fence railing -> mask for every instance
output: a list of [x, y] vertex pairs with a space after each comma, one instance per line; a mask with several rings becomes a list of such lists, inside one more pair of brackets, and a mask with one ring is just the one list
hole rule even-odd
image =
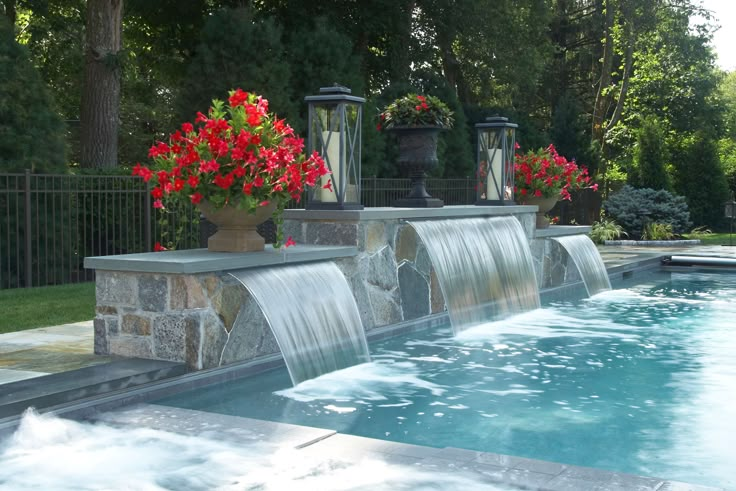
[[[139, 177], [120, 176], [38, 175], [28, 171], [22, 174], [0, 174], [0, 289], [92, 281], [95, 272], [83, 269], [84, 257], [151, 251], [155, 242], [174, 246], [179, 249], [201, 247], [209, 230], [203, 226], [201, 235], [199, 213], [193, 206], [183, 205], [178, 209], [161, 211], [153, 208], [147, 186]], [[362, 203], [367, 207], [391, 206], [393, 201], [406, 195], [409, 189], [409, 179], [386, 179], [369, 177], [362, 180]], [[449, 205], [471, 204], [475, 202], [474, 180], [470, 179], [430, 179], [426, 182], [429, 193]]]
[[[0, 289], [92, 281], [95, 272], [83, 269], [84, 257], [151, 251], [155, 241], [181, 249], [199, 247], [208, 232], [204, 227], [201, 238], [199, 213], [194, 207], [184, 205], [175, 210], [155, 210], [145, 183], [136, 176], [96, 176], [32, 174], [28, 171], [22, 174], [0, 174]], [[405, 196], [409, 188], [408, 179], [390, 179], [364, 178], [362, 182], [362, 202], [369, 207], [390, 206], [395, 199]], [[427, 188], [433, 196], [443, 199], [448, 204], [465, 204], [474, 202], [473, 184], [470, 179], [427, 179]]]

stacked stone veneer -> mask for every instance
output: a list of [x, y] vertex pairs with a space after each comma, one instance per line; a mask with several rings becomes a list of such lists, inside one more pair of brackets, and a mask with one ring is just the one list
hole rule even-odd
[[279, 352], [277, 344], [260, 309], [242, 284], [230, 275], [221, 272], [190, 275], [97, 271], [96, 277], [97, 313], [94, 323], [95, 335], [95, 353], [185, 362], [193, 369], [210, 368]]
[[[97, 315], [95, 321], [95, 353], [186, 362], [193, 369], [210, 368], [279, 352], [278, 347], [261, 311], [245, 287], [225, 271], [191, 274], [102, 270], [97, 269]], [[319, 212], [287, 211], [283, 231], [298, 243], [328, 246], [354, 246], [357, 250], [357, 255], [333, 259], [348, 280], [367, 331], [380, 327], [422, 318], [445, 311], [443, 295], [425, 246], [406, 219], [361, 212], [349, 219], [321, 218]], [[567, 265], [567, 252], [555, 241], [534, 237], [534, 213], [514, 213], [520, 222], [530, 243], [540, 288], [548, 288], [579, 280], [576, 267]], [[420, 216], [408, 220], [427, 219]]]

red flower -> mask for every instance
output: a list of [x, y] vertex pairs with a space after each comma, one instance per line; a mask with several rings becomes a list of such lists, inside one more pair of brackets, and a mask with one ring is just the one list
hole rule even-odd
[[[197, 113], [194, 123], [183, 123], [180, 129], [173, 132], [167, 141], [153, 145], [148, 153], [154, 164], [149, 167], [137, 163], [132, 171], [133, 175], [142, 177], [145, 182], [152, 181], [151, 192], [155, 207], [163, 209], [165, 202], [176, 200], [196, 204], [206, 199], [215, 198], [211, 202], [237, 205], [252, 214], [257, 207], [276, 202], [279, 214], [287, 201], [300, 198], [307, 187], [317, 186], [319, 178], [329, 173], [322, 158], [315, 153], [308, 157], [303, 154], [304, 142], [285, 121], [268, 112], [268, 101], [257, 95], [237, 89], [230, 92], [226, 102], [214, 100], [207, 114]], [[277, 230], [277, 243], [281, 241], [280, 230]]]
[[327, 189], [332, 192], [333, 192], [332, 185], [332, 179], [328, 179], [327, 183], [321, 187], [324, 189]]
[[156, 252], [167, 251], [168, 249], [166, 247], [162, 246], [160, 242], [156, 242], [154, 246], [154, 251]]
[[296, 243], [290, 235], [284, 245], [284, 247], [288, 247], [296, 245]]

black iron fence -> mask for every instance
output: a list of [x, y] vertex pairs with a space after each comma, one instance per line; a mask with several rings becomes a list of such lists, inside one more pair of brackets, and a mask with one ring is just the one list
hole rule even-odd
[[[27, 170], [24, 174], [0, 174], [0, 289], [72, 283], [93, 280], [94, 272], [83, 268], [84, 257], [151, 251], [156, 242], [181, 249], [199, 247], [209, 230], [203, 228], [201, 238], [199, 214], [194, 207], [183, 205], [179, 210], [155, 210], [145, 183], [138, 177], [124, 176], [50, 175], [32, 174]], [[369, 207], [390, 206], [392, 201], [405, 195], [410, 187], [407, 179], [364, 178], [362, 182], [362, 202]], [[443, 199], [448, 205], [472, 203], [475, 198], [474, 183], [469, 179], [428, 179], [427, 188], [433, 196]]]
[[[179, 209], [155, 210], [145, 183], [138, 176], [36, 175], [28, 171], [22, 174], [0, 174], [0, 289], [73, 283], [93, 280], [94, 272], [83, 269], [84, 257], [151, 251], [156, 242], [182, 249], [200, 247], [210, 230], [204, 227], [200, 238], [200, 215], [193, 206], [182, 205]], [[370, 177], [362, 179], [362, 203], [367, 207], [390, 206], [393, 201], [406, 195], [409, 189], [409, 179], [383, 179]], [[475, 200], [474, 180], [466, 179], [428, 179], [426, 184], [430, 194], [450, 205], [472, 204]], [[273, 230], [264, 229], [264, 233], [273, 235]], [[293, 203], [294, 208], [304, 206]]]

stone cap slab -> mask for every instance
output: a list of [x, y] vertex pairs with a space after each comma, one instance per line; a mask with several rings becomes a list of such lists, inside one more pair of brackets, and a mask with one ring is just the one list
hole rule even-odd
[[577, 235], [590, 234], [592, 227], [590, 226], [568, 225], [552, 225], [548, 228], [544, 229], [536, 229], [534, 237], [537, 238], [549, 238], [573, 235]]
[[211, 252], [206, 249], [195, 249], [90, 257], [84, 258], [84, 267], [88, 269], [136, 272], [190, 274], [231, 270], [284, 264], [326, 260], [357, 255], [357, 248], [352, 246], [336, 246], [304, 245], [300, 244], [289, 248], [275, 249], [271, 245], [267, 245], [264, 251], [243, 253]]
[[539, 207], [526, 205], [491, 206], [455, 205], [438, 208], [406, 208], [384, 207], [372, 207], [361, 210], [320, 210], [288, 209], [284, 211], [284, 219], [297, 220], [320, 220], [353, 221], [353, 222], [375, 220], [398, 219], [437, 218], [460, 218], [494, 216], [528, 213], [535, 213]]

